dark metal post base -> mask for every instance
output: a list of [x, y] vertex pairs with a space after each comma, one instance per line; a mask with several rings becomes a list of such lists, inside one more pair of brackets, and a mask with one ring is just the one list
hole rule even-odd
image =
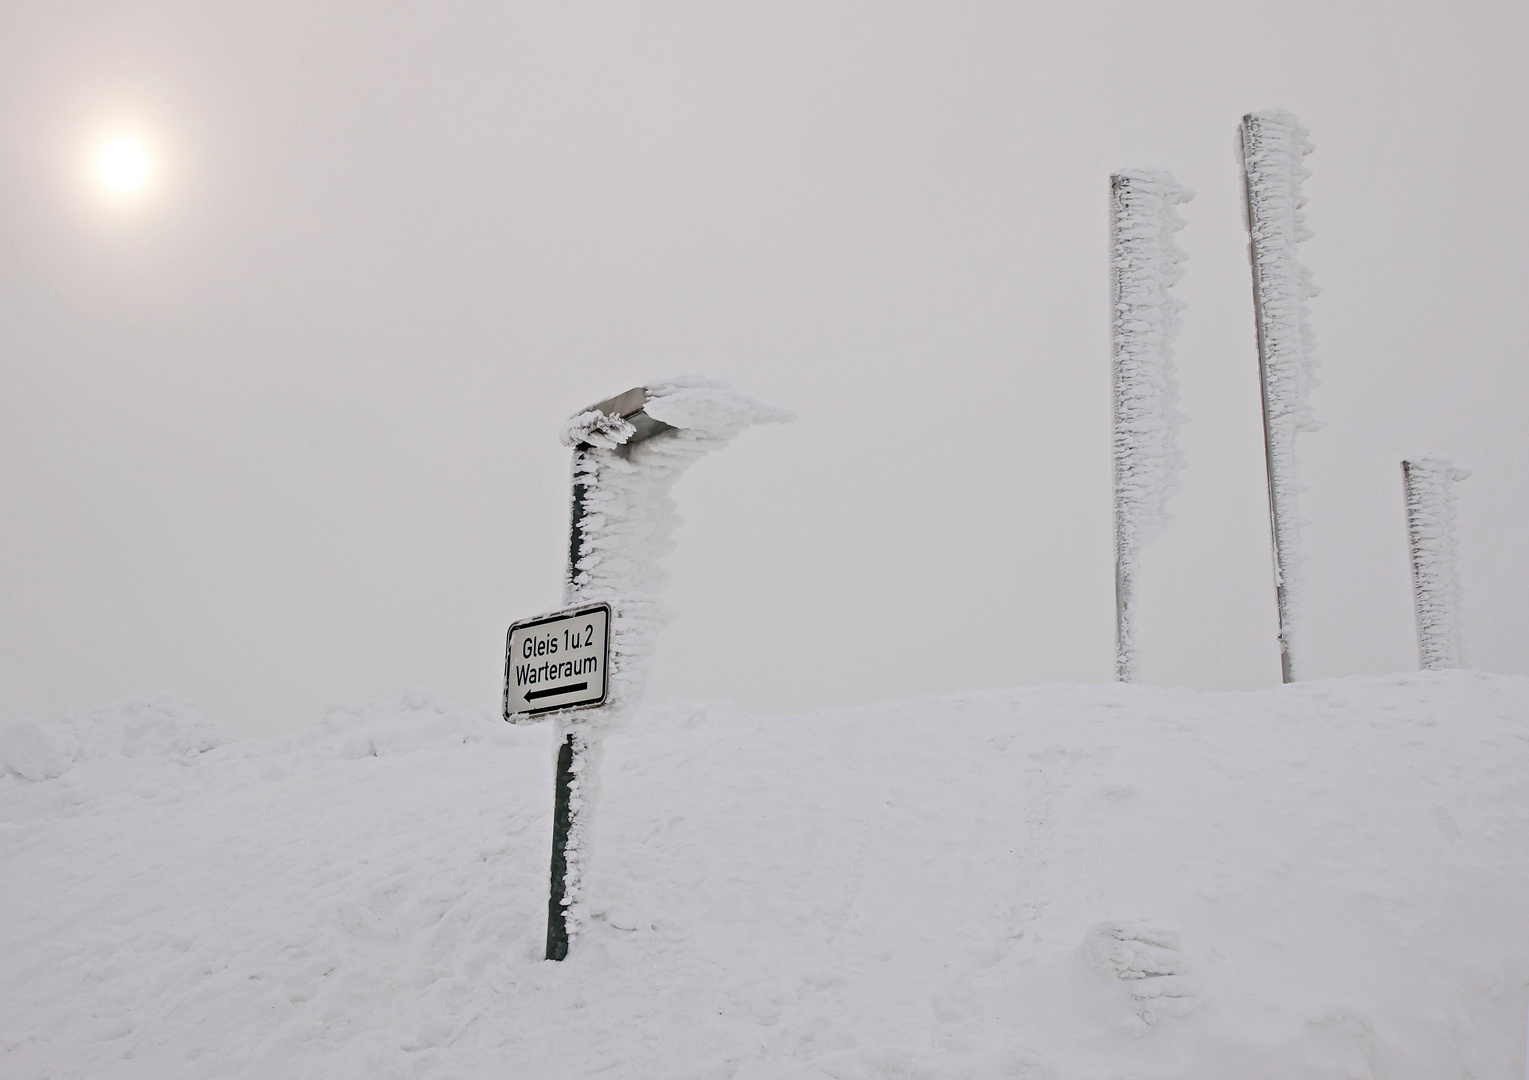
[[566, 957], [568, 950], [567, 909], [564, 904], [567, 869], [567, 846], [571, 822], [571, 809], [570, 805], [574, 736], [570, 733], [559, 749], [557, 761], [546, 949], [546, 959], [560, 961]]

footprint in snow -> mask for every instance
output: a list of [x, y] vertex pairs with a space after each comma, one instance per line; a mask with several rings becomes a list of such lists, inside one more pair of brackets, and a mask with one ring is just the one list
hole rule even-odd
[[1187, 976], [1189, 968], [1178, 934], [1145, 921], [1113, 921], [1096, 924], [1085, 934], [1084, 947], [1087, 957], [1095, 969], [1121, 982], [1132, 996], [1140, 1032], [1163, 1017], [1182, 1017], [1192, 1011], [1197, 1003], [1195, 988]]

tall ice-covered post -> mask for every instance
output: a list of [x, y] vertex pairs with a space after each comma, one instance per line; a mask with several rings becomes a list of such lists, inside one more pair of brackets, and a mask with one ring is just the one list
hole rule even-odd
[[561, 439], [573, 450], [569, 558], [564, 584], [565, 606], [610, 605], [610, 648], [605, 703], [595, 708], [556, 714], [555, 737], [558, 746], [546, 953], [548, 960], [563, 960], [583, 921], [585, 877], [589, 859], [592, 818], [598, 793], [598, 767], [606, 735], [624, 725], [640, 703], [645, 689], [647, 656], [669, 614], [659, 596], [667, 577], [658, 561], [669, 550], [677, 518], [669, 491], [692, 462], [728, 443], [750, 425], [791, 420], [790, 412], [752, 399], [724, 383], [695, 376], [680, 376], [628, 391], [573, 416], [564, 427]]
[[1156, 537], [1167, 520], [1165, 504], [1175, 488], [1183, 460], [1175, 439], [1181, 422], [1172, 348], [1180, 327], [1183, 304], [1168, 291], [1182, 277], [1185, 254], [1174, 241], [1174, 234], [1186, 224], [1174, 208], [1194, 197], [1165, 170], [1135, 169], [1111, 176], [1111, 218], [1112, 444], [1116, 573], [1116, 680], [1126, 683], [1141, 680], [1136, 604], [1136, 583], [1140, 548]]
[[1461, 588], [1459, 583], [1456, 523], [1457, 483], [1470, 475], [1468, 471], [1454, 467], [1450, 460], [1436, 454], [1402, 462], [1415, 616], [1420, 666], [1424, 671], [1464, 667], [1461, 627]]
[[1318, 294], [1310, 271], [1297, 258], [1297, 244], [1312, 236], [1305, 224], [1303, 182], [1309, 174], [1303, 159], [1314, 147], [1292, 112], [1270, 111], [1247, 114], [1241, 122], [1239, 148], [1243, 165], [1259, 361], [1282, 680], [1287, 683], [1297, 680], [1302, 653], [1299, 616], [1303, 577], [1295, 445], [1296, 434], [1318, 427], [1309, 402], [1317, 367], [1306, 301]]

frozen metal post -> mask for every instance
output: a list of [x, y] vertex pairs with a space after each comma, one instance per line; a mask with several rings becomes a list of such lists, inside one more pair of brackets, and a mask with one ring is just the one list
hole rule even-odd
[[1412, 582], [1420, 668], [1425, 671], [1464, 667], [1461, 636], [1456, 524], [1457, 483], [1471, 475], [1466, 470], [1455, 468], [1447, 458], [1430, 455], [1402, 462]]
[[[575, 780], [585, 769], [588, 747], [579, 730], [570, 731], [559, 749], [557, 758], [546, 950], [546, 959], [562, 961], [567, 955], [569, 939], [567, 916], [568, 845], [582, 807], [574, 797]], [[576, 602], [578, 567], [584, 552], [585, 518], [589, 481], [598, 477], [598, 463], [591, 457], [595, 448], [586, 442], [574, 447], [569, 556], [564, 586], [565, 603]], [[613, 452], [628, 458], [634, 445], [671, 429], [669, 425], [654, 420], [642, 411], [648, 400], [647, 389], [638, 387], [591, 407], [591, 411], [629, 423], [634, 430]]]
[[1309, 405], [1309, 393], [1317, 378], [1313, 336], [1308, 322], [1306, 301], [1317, 293], [1310, 270], [1299, 262], [1296, 245], [1311, 235], [1305, 225], [1303, 181], [1309, 174], [1302, 161], [1314, 148], [1294, 115], [1284, 111], [1250, 113], [1241, 120], [1239, 149], [1243, 165], [1261, 389], [1282, 679], [1287, 684], [1299, 677], [1299, 594], [1302, 581], [1295, 436], [1317, 426]]
[[1135, 590], [1140, 550], [1158, 534], [1167, 520], [1165, 506], [1176, 485], [1181, 462], [1176, 435], [1181, 422], [1172, 348], [1180, 327], [1182, 303], [1169, 292], [1182, 275], [1185, 254], [1174, 241], [1174, 234], [1186, 224], [1174, 207], [1193, 198], [1166, 170], [1134, 169], [1112, 175], [1110, 234], [1113, 460], [1117, 630], [1115, 668], [1118, 682], [1137, 682], [1141, 677]]
[[587, 919], [587, 880], [604, 739], [632, 719], [645, 693], [647, 658], [669, 614], [661, 596], [666, 577], [659, 560], [670, 549], [677, 518], [671, 492], [675, 483], [698, 458], [724, 447], [751, 425], [788, 421], [790, 412], [753, 399], [725, 383], [695, 375], [681, 375], [633, 389], [575, 414], [562, 426], [561, 441], [573, 451], [568, 555], [562, 609], [512, 623], [506, 642], [504, 719], [513, 723], [553, 721], [557, 754], [546, 957], [562, 961]]

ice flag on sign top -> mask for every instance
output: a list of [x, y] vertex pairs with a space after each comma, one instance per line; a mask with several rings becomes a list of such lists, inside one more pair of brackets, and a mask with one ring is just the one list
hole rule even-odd
[[1111, 179], [1111, 243], [1114, 520], [1115, 525], [1117, 629], [1116, 672], [1118, 681], [1139, 681], [1140, 667], [1136, 610], [1136, 580], [1140, 547], [1155, 539], [1167, 519], [1165, 504], [1176, 487], [1182, 459], [1175, 437], [1183, 418], [1179, 412], [1172, 346], [1180, 328], [1182, 303], [1168, 292], [1181, 276], [1186, 255], [1175, 243], [1174, 234], [1186, 224], [1174, 207], [1194, 197], [1166, 171], [1139, 169], [1116, 173]]
[[579, 564], [571, 569], [565, 592], [566, 605], [606, 602], [613, 606], [609, 708], [595, 722], [605, 728], [624, 721], [643, 693], [646, 657], [669, 614], [659, 597], [668, 577], [659, 561], [673, 546], [672, 535], [678, 520], [670, 493], [675, 482], [694, 461], [729, 444], [749, 426], [793, 420], [792, 412], [752, 398], [723, 382], [689, 374], [647, 384], [643, 414], [671, 430], [626, 447], [636, 428], [629, 421], [590, 410], [572, 417], [563, 428], [562, 442], [575, 449], [574, 484], [584, 490]]
[[1420, 666], [1424, 671], [1465, 667], [1461, 629], [1461, 588], [1459, 580], [1456, 523], [1457, 483], [1471, 475], [1468, 471], [1454, 467], [1450, 460], [1436, 454], [1402, 462]]
[[1274, 567], [1280, 629], [1282, 676], [1285, 683], [1296, 680], [1301, 652], [1299, 644], [1299, 602], [1303, 580], [1295, 444], [1296, 434], [1319, 427], [1308, 400], [1318, 372], [1307, 301], [1318, 293], [1310, 270], [1298, 260], [1297, 245], [1312, 235], [1306, 227], [1302, 183], [1310, 175], [1303, 158], [1315, 149], [1294, 115], [1285, 111], [1249, 113], [1241, 123], [1239, 149], [1243, 164], [1261, 378]]

